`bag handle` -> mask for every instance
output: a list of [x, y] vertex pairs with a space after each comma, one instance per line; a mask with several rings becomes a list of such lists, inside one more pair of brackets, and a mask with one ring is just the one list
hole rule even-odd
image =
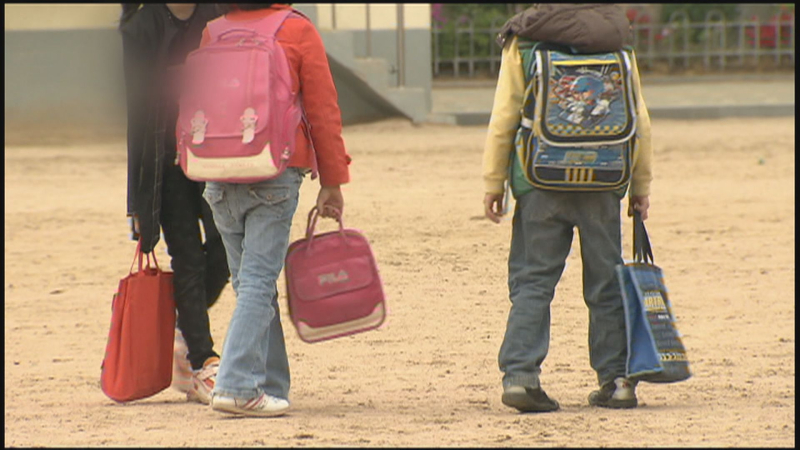
[[235, 33], [240, 33], [247, 36], [257, 36], [260, 34], [255, 31], [250, 29], [237, 28], [233, 28], [223, 32], [218, 35], [217, 40], [223, 40], [225, 37]]
[[159, 270], [159, 268], [155, 254], [155, 249], [151, 252], [146, 254], [141, 251], [141, 237], [137, 242], [134, 258], [129, 271], [130, 274], [133, 274], [133, 269], [138, 259], [138, 271], [141, 272], [143, 268], [143, 257], [146, 257], [147, 264], [144, 267], [148, 269], [151, 268], [150, 257], [152, 254], [153, 262], [153, 267]]
[[[319, 213], [318, 209], [315, 205], [309, 212], [306, 233], [306, 238], [308, 242], [306, 250], [308, 252], [310, 251], [314, 237], [314, 231], [317, 221], [319, 217]], [[344, 240], [345, 236], [341, 211], [335, 208], [331, 208], [336, 211], [336, 219], [338, 223], [339, 227], [339, 233]], [[347, 243], [346, 238], [344, 243]]]
[[654, 263], [652, 249], [646, 229], [640, 212], [634, 209], [633, 214], [633, 245], [634, 261], [639, 263], [652, 264]]

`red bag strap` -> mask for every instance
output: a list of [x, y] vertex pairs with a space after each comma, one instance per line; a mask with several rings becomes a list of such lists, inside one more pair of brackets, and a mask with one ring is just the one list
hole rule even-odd
[[[310, 238], [313, 237], [313, 233], [319, 216], [319, 212], [317, 206], [313, 206], [310, 211], [308, 217], [306, 233], [306, 238]], [[337, 213], [336, 218], [339, 225], [340, 232], [344, 233], [343, 232], [343, 224], [341, 211], [336, 208], [330, 207]]]
[[[315, 205], [309, 212], [306, 233], [306, 238], [308, 242], [307, 249], [305, 250], [310, 251], [311, 246], [314, 238], [314, 231], [317, 221], [319, 217], [319, 213], [318, 209]], [[336, 211], [336, 219], [338, 223], [339, 227], [339, 232], [343, 239], [345, 236], [341, 211], [335, 208], [331, 208]]]
[[[153, 250], [151, 253], [153, 260], [153, 264], [156, 269], [160, 269], [157, 262], [155, 251], [155, 249], [153, 249]], [[149, 255], [148, 257], [148, 267], [149, 265]]]
[[145, 253], [141, 251], [141, 237], [137, 242], [134, 258], [129, 271], [130, 274], [133, 274], [133, 268], [138, 258], [138, 272], [141, 272], [143, 269], [143, 257], [147, 259], [147, 264], [144, 268], [151, 268], [150, 257], [152, 254], [153, 262], [153, 267], [159, 270], [159, 268], [155, 254], [155, 249], [150, 253], [145, 254]]
[[136, 262], [138, 256], [139, 262], [139, 271], [141, 271], [141, 237], [137, 242], [137, 244], [134, 256], [129, 272], [129, 274], [132, 274], [134, 265]]

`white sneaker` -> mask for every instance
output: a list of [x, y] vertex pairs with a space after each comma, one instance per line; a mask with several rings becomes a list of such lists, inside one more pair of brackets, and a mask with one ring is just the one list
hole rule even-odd
[[211, 394], [214, 388], [220, 361], [218, 357], [211, 357], [206, 360], [202, 369], [193, 372], [192, 378], [193, 386], [191, 390], [187, 393], [187, 398], [192, 401], [197, 401], [206, 404], [210, 404], [211, 398]]
[[279, 416], [285, 414], [290, 405], [287, 400], [275, 397], [262, 393], [261, 395], [250, 399], [241, 399], [232, 397], [222, 396], [216, 394], [212, 396], [211, 405], [212, 409], [224, 412], [249, 416], [262, 417], [266, 417]]

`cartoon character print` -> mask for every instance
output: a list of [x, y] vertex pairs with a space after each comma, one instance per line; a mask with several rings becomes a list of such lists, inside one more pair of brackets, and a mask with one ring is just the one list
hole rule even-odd
[[584, 127], [591, 127], [605, 118], [611, 112], [611, 103], [620, 96], [621, 81], [618, 72], [614, 71], [606, 74], [583, 68], [571, 73], [564, 73], [557, 79], [551, 79], [553, 95], [561, 111], [558, 117], [572, 124]]

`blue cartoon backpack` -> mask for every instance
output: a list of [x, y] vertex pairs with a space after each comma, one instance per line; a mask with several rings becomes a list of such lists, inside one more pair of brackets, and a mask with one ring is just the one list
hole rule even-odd
[[636, 130], [636, 109], [632, 77], [632, 50], [628, 49], [607, 53], [591, 54], [574, 54], [566, 47], [540, 43], [520, 43], [527, 87], [525, 91], [521, 122], [516, 138], [516, 155], [519, 165], [516, 176], [539, 188], [560, 191], [606, 191], [626, 188], [631, 176], [632, 156]]

